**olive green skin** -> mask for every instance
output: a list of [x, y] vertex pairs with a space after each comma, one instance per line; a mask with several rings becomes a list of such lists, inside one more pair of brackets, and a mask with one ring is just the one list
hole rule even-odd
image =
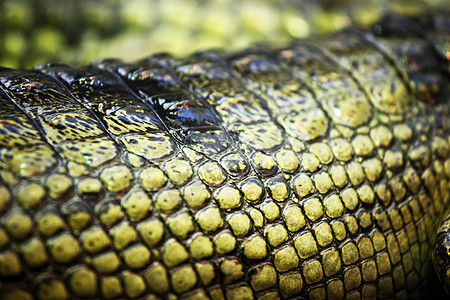
[[[398, 17], [384, 21], [373, 33], [349, 30], [324, 37], [295, 42], [283, 48], [259, 46], [231, 54], [214, 51], [201, 52], [181, 60], [165, 54], [151, 56], [132, 65], [109, 59], [81, 68], [50, 64], [37, 67], [32, 71], [0, 70], [0, 285], [2, 299], [134, 298], [243, 299], [272, 299], [298, 297], [314, 299], [422, 297], [432, 270], [431, 253], [435, 251], [437, 272], [444, 277], [449, 267], [443, 252], [448, 243], [433, 244], [440, 221], [449, 205], [450, 154], [448, 68], [449, 32], [444, 30], [448, 17], [443, 14], [412, 21]], [[439, 236], [448, 232], [444, 223]]]

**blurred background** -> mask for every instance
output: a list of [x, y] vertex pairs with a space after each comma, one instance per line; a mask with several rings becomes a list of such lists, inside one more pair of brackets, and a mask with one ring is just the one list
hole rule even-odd
[[282, 43], [291, 38], [304, 38], [308, 36], [337, 30], [350, 25], [367, 26], [373, 23], [386, 11], [399, 11], [405, 13], [414, 13], [434, 7], [448, 6], [448, 0], [369, 0], [363, 1], [341, 0], [323, 0], [319, 1], [305, 0], [292, 1], [252, 0], [76, 0], [0, 0], [0, 65], [15, 68], [29, 68], [45, 62], [62, 62], [75, 65], [85, 64], [100, 58], [111, 57], [121, 58], [128, 61], [141, 58], [151, 53], [166, 51], [178, 55], [186, 55], [195, 51], [209, 48], [240, 49], [258, 41], [268, 41], [274, 43]]

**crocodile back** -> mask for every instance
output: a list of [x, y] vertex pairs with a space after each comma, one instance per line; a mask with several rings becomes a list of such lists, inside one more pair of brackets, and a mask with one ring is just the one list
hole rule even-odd
[[296, 41], [283, 48], [261, 45], [233, 54], [217, 51], [200, 52], [184, 59], [164, 54], [154, 55], [132, 64], [107, 59], [82, 68], [51, 63], [29, 71], [0, 69], [0, 289], [6, 297], [70, 298], [168, 297], [234, 299], [308, 297], [312, 299], [371, 298], [419, 296], [424, 289], [432, 264], [430, 259], [434, 235], [449, 201], [450, 158], [449, 133], [449, 16], [440, 14], [412, 21], [398, 17], [387, 19], [370, 32], [347, 30], [333, 35]]

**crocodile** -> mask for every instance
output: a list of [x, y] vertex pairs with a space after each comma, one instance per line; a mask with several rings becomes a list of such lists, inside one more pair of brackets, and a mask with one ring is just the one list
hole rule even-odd
[[164, 53], [151, 55], [133, 64], [109, 58], [81, 67], [50, 63], [27, 70], [0, 68], [0, 299], [128, 299], [281, 299], [292, 298], [329, 299], [421, 298], [424, 294], [434, 265], [447, 291], [450, 286], [450, 221], [449, 200], [450, 156], [449, 91], [450, 30], [448, 13], [439, 13], [415, 18], [393, 16], [385, 18], [369, 30], [347, 29], [330, 35], [298, 40], [284, 46], [260, 44], [239, 52], [203, 51], [181, 59]]

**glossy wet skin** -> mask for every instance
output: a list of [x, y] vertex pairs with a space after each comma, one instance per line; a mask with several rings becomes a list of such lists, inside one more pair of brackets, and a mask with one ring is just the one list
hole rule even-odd
[[[436, 16], [419, 31], [391, 32], [388, 22], [380, 37], [353, 31], [294, 43], [284, 48], [256, 47], [233, 55], [211, 50], [180, 60], [167, 55], [155, 55], [131, 65], [109, 59], [87, 67], [77, 68], [61, 65], [42, 65], [34, 71], [1, 70], [1, 180], [0, 275], [4, 284], [1, 288], [12, 297], [64, 298], [72, 297], [137, 298], [145, 295], [214, 298], [290, 297], [301, 296], [316, 298], [419, 296], [433, 267], [430, 260], [435, 232], [449, 200], [448, 192], [450, 175], [448, 107], [448, 63], [435, 49], [448, 51], [448, 31], [441, 25], [446, 16]], [[407, 28], [409, 21], [394, 21]], [[421, 32], [434, 39], [426, 41]]]

